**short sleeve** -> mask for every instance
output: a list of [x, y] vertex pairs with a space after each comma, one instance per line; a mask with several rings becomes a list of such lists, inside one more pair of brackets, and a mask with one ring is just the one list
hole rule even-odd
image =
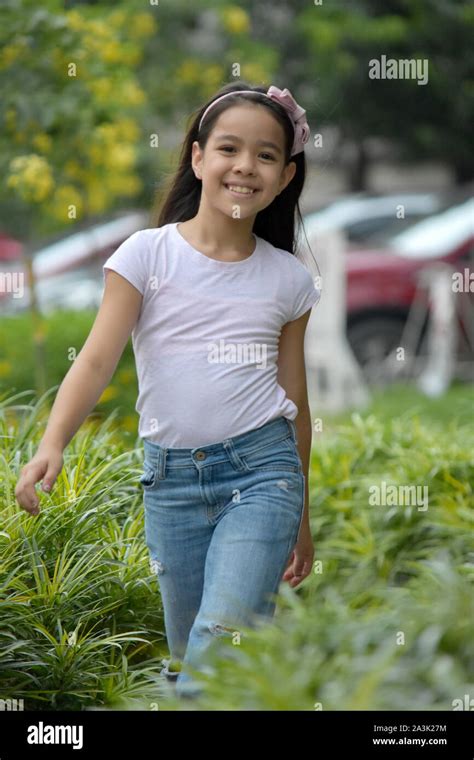
[[294, 269], [294, 280], [293, 307], [288, 321], [293, 321], [297, 319], [314, 306], [320, 300], [321, 292], [316, 286], [310, 273], [300, 262], [294, 262], [298, 264]]
[[103, 265], [103, 278], [105, 283], [105, 269], [112, 269], [129, 281], [142, 295], [145, 293], [146, 284], [148, 279], [147, 266], [148, 259], [147, 252], [148, 243], [141, 229], [127, 238], [105, 262]]

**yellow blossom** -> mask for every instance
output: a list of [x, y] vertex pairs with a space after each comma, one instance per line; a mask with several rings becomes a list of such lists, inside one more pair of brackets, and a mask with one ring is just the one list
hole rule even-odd
[[143, 49], [136, 46], [128, 45], [126, 46], [124, 45], [121, 50], [121, 62], [132, 68], [142, 61], [143, 57]]
[[110, 193], [115, 196], [120, 195], [132, 197], [138, 194], [143, 189], [143, 183], [135, 174], [122, 174], [112, 171], [111, 170], [104, 179], [104, 185]]
[[235, 6], [230, 6], [223, 9], [221, 17], [225, 30], [232, 34], [241, 34], [249, 31], [250, 27], [250, 20], [248, 14], [242, 8]]
[[76, 10], [72, 10], [65, 13], [66, 19], [70, 28], [75, 31], [79, 31], [84, 30], [87, 26], [87, 20]]
[[14, 189], [18, 187], [20, 183], [20, 176], [18, 175], [11, 175], [7, 178], [6, 185], [6, 186]]
[[113, 38], [115, 33], [110, 27], [107, 20], [99, 19], [89, 19], [87, 29], [96, 40], [104, 40]]
[[77, 188], [72, 185], [65, 184], [56, 189], [52, 198], [46, 208], [47, 212], [56, 219], [63, 222], [69, 222], [70, 218], [69, 214], [71, 206], [75, 206], [75, 218], [78, 219], [82, 217], [83, 213], [83, 199]]
[[73, 160], [65, 162], [64, 168], [64, 172], [66, 176], [79, 180], [83, 179], [86, 173], [79, 163]]
[[109, 14], [107, 18], [108, 23], [112, 24], [114, 27], [119, 28], [123, 26], [128, 20], [128, 16], [121, 10], [115, 11]]
[[0, 68], [6, 68], [16, 61], [22, 55], [23, 51], [22, 47], [17, 44], [11, 44], [3, 47], [0, 53]]
[[28, 202], [41, 202], [45, 200], [52, 191], [54, 187], [54, 181], [52, 176], [51, 167], [44, 157], [34, 154], [18, 156], [11, 160], [9, 164], [9, 170], [10, 176], [7, 177], [7, 186], [15, 189], [19, 196], [24, 200]]
[[212, 91], [219, 88], [222, 84], [224, 76], [224, 71], [222, 67], [218, 65], [209, 65], [202, 71], [201, 80], [202, 85], [205, 91], [206, 90]]
[[120, 45], [116, 40], [111, 40], [113, 41], [107, 42], [102, 48], [101, 53], [102, 60], [107, 63], [118, 63], [122, 61], [123, 55], [123, 51]]
[[87, 82], [87, 87], [98, 100], [106, 100], [110, 97], [113, 92], [113, 84], [110, 78], [101, 77], [97, 79], [93, 80]]
[[115, 124], [117, 136], [120, 139], [131, 141], [137, 140], [140, 135], [140, 130], [137, 124], [133, 119], [127, 118], [123, 118], [117, 120]]
[[6, 377], [11, 374], [12, 370], [12, 367], [10, 362], [6, 361], [0, 361], [0, 377]]
[[121, 143], [123, 144], [117, 144], [110, 147], [107, 157], [107, 165], [111, 167], [114, 170], [118, 171], [128, 169], [133, 166], [136, 158], [134, 145]]
[[158, 30], [159, 26], [151, 13], [142, 12], [135, 14], [131, 20], [129, 34], [132, 37], [142, 37], [153, 36]]
[[121, 429], [133, 433], [137, 433], [137, 420], [136, 416], [132, 415], [126, 415], [122, 418], [121, 425]]
[[243, 74], [243, 78], [251, 81], [258, 82], [262, 82], [271, 81], [272, 77], [272, 72], [265, 68], [257, 62], [249, 63], [245, 65]]
[[116, 398], [119, 394], [119, 390], [116, 386], [110, 385], [103, 391], [97, 403], [104, 403], [112, 399]]
[[35, 135], [32, 141], [32, 144], [41, 151], [45, 153], [50, 153], [52, 146], [52, 142], [51, 138], [48, 134], [44, 133], [39, 133]]
[[176, 78], [184, 84], [196, 84], [200, 83], [202, 70], [201, 69], [201, 65], [196, 59], [185, 59], [177, 69], [176, 74]]
[[128, 106], [132, 105], [139, 105], [145, 102], [146, 98], [144, 91], [133, 81], [127, 81], [123, 83], [120, 89], [120, 96]]
[[105, 141], [103, 142], [111, 143], [115, 141], [117, 134], [117, 129], [115, 124], [106, 122], [99, 125], [95, 130], [100, 140]]

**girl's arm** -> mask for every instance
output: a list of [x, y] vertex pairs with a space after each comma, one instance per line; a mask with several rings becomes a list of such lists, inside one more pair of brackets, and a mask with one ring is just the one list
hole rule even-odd
[[142, 302], [142, 294], [124, 278], [113, 270], [107, 270], [106, 281], [102, 302], [94, 323], [82, 349], [60, 385], [51, 411], [46, 429], [35, 455], [22, 470], [15, 491], [15, 495], [21, 507], [33, 512], [38, 503], [34, 484], [44, 478], [43, 487], [47, 484], [52, 486], [62, 467], [63, 462], [62, 453], [89, 413], [94, 408], [104, 389], [109, 383], [139, 315]]
[[281, 332], [279, 345], [277, 381], [285, 391], [289, 399], [293, 401], [298, 408], [298, 414], [294, 421], [298, 440], [298, 449], [302, 463], [305, 480], [305, 499], [302, 530], [309, 532], [309, 466], [312, 436], [312, 427], [307, 390], [306, 371], [304, 353], [304, 340], [306, 328], [311, 312], [311, 308], [297, 319], [284, 325]]
[[304, 578], [310, 574], [313, 564], [314, 556], [314, 549], [309, 516], [309, 465], [312, 436], [312, 425], [308, 399], [304, 354], [304, 336], [311, 308], [297, 319], [284, 325], [280, 338], [278, 369], [278, 382], [286, 390], [287, 396], [298, 406], [298, 414], [295, 420], [298, 448], [305, 478], [304, 508], [301, 525], [297, 540], [286, 569], [282, 577], [283, 581], [287, 582], [293, 588], [300, 584]]

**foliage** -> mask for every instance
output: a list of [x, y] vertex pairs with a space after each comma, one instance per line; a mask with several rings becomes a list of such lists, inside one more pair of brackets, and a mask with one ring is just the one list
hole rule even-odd
[[153, 17], [147, 11], [137, 15], [132, 9], [134, 23], [130, 26], [130, 10], [125, 3], [107, 11], [84, 7], [64, 10], [59, 2], [50, 2], [40, 7], [31, 0], [14, 0], [3, 4], [0, 19], [2, 50], [0, 57], [0, 80], [3, 94], [0, 110], [2, 133], [0, 141], [0, 167], [6, 180], [0, 197], [3, 206], [2, 223], [6, 230], [24, 239], [39, 233], [46, 234], [89, 215], [101, 213], [113, 206], [116, 199], [135, 196], [141, 190], [141, 182], [135, 170], [140, 133], [137, 119], [145, 101], [145, 95], [137, 80], [135, 70], [143, 55], [142, 48], [147, 37], [155, 32]]
[[[424, 159], [445, 161], [455, 166], [459, 180], [473, 178], [474, 166], [470, 144], [470, 125], [474, 118], [472, 93], [473, 89], [474, 54], [471, 42], [474, 25], [473, 5], [465, 0], [444, 3], [437, 0], [393, 0], [388, 7], [375, 0], [361, 0], [347, 9], [339, 4], [307, 5], [295, 20], [293, 34], [302, 35], [305, 40], [299, 71], [310, 72], [318, 95], [318, 104], [313, 123], [321, 124], [336, 123], [344, 136], [359, 142], [374, 136], [389, 138], [399, 149], [399, 158], [418, 161]], [[370, 59], [380, 59], [382, 55], [399, 60], [413, 59], [428, 60], [428, 83], [420, 86], [415, 79], [371, 79], [368, 75]]]
[[[223, 636], [209, 652], [209, 671], [199, 676], [204, 692], [191, 709], [295, 710], [362, 709], [453, 709], [453, 700], [472, 692], [474, 660], [474, 569], [472, 428], [457, 414], [443, 429], [414, 415], [376, 417], [369, 409], [365, 417], [354, 413], [315, 441], [311, 466], [310, 516], [316, 551], [314, 571], [296, 590], [282, 583], [274, 622], [258, 630], [241, 630], [240, 646]], [[22, 406], [14, 395], [0, 406], [0, 431], [4, 445], [0, 465], [3, 498], [0, 507], [0, 676], [3, 696], [24, 697], [28, 710], [47, 705], [53, 708], [190, 709], [171, 694], [159, 674], [162, 654], [166, 654], [159, 591], [148, 567], [138, 478], [142, 468], [138, 445], [126, 445], [112, 427], [113, 416], [103, 423], [84, 424], [66, 449], [64, 467], [50, 496], [39, 490], [42, 512], [34, 519], [18, 508], [13, 494], [19, 470], [32, 455], [39, 440], [44, 399]], [[421, 511], [414, 505], [369, 505], [368, 489], [384, 481], [398, 485], [414, 483], [429, 487], [429, 508]]]

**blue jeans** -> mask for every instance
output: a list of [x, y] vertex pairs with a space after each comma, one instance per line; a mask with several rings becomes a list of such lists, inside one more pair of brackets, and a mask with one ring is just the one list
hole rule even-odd
[[176, 693], [180, 696], [195, 696], [201, 692], [185, 665], [205, 671], [203, 666], [205, 655], [216, 636], [234, 636], [240, 625], [254, 627], [271, 619], [275, 611], [278, 588], [298, 537], [303, 517], [305, 478], [297, 446], [296, 429], [293, 421], [281, 416], [258, 428], [220, 442], [193, 448], [165, 448], [144, 438], [144, 466], [140, 482], [144, 490], [145, 533], [152, 571], [156, 572], [162, 599], [166, 635], [171, 657], [182, 665], [176, 681]]

